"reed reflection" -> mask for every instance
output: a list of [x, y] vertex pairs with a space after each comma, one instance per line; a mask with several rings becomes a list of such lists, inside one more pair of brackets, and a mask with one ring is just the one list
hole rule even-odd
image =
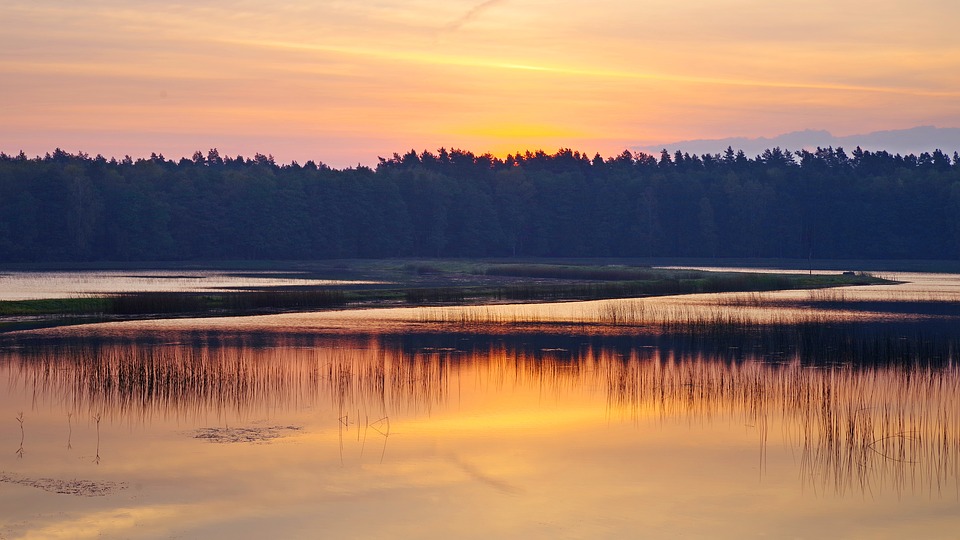
[[66, 407], [69, 420], [74, 414], [145, 422], [153, 416], [191, 418], [212, 414], [247, 414], [266, 409], [296, 409], [325, 403], [345, 415], [358, 409], [377, 419], [391, 411], [418, 414], [444, 399], [450, 360], [457, 351], [409, 353], [403, 350], [382, 346], [371, 336], [319, 338], [260, 336], [231, 337], [212, 334], [152, 340], [98, 339], [61, 340], [47, 343], [34, 341], [7, 348], [0, 352], [0, 365], [7, 373], [7, 390], [33, 396], [34, 404], [46, 403]]
[[210, 415], [252, 415], [264, 410], [324, 409], [338, 420], [342, 461], [343, 437], [355, 435], [365, 448], [369, 434], [382, 438], [381, 462], [385, 457], [392, 419], [429, 416], [435, 409], [454, 410], [461, 385], [492, 395], [512, 392], [554, 396], [558, 401], [585, 394], [611, 417], [644, 429], [645, 421], [734, 422], [755, 427], [761, 459], [771, 437], [780, 437], [794, 450], [802, 484], [818, 492], [829, 491], [840, 495], [909, 490], [938, 494], [960, 488], [960, 371], [949, 344], [873, 337], [857, 341], [844, 332], [845, 345], [826, 349], [818, 357], [802, 354], [808, 344], [787, 341], [786, 332], [764, 336], [700, 336], [656, 336], [419, 334], [327, 336], [195, 334], [132, 339], [36, 341], [7, 346], [0, 356], [0, 370], [7, 373], [7, 388], [31, 396], [33, 403], [66, 406], [69, 429], [72, 415], [90, 415], [98, 421], [97, 461], [99, 461], [99, 416], [143, 423], [155, 416], [200, 419]]
[[955, 364], [899, 366], [808, 365], [795, 358], [786, 362], [771, 363], [751, 356], [740, 362], [720, 362], [693, 356], [665, 358], [657, 351], [647, 357], [635, 356], [626, 361], [606, 363], [610, 406], [626, 414], [652, 410], [657, 417], [705, 420], [735, 420], [758, 428], [761, 443], [766, 444], [768, 426], [779, 425], [787, 442], [797, 451], [801, 477], [806, 485], [816, 490], [842, 494], [913, 488], [939, 493], [948, 486], [957, 490], [960, 457], [960, 371]]

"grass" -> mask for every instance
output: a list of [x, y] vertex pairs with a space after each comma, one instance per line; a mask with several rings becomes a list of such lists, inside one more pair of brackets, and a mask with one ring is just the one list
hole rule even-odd
[[32, 300], [0, 301], [0, 316], [30, 316], [54, 314], [67, 314], [96, 313], [101, 312], [105, 309], [108, 302], [107, 298], [84, 297], [78, 298], [41, 299]]

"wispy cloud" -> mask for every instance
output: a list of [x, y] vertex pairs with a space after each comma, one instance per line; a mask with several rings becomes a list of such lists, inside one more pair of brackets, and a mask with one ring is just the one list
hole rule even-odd
[[959, 91], [892, 86], [848, 84], [816, 81], [782, 80], [770, 80], [746, 78], [701, 76], [652, 71], [599, 69], [564, 66], [513, 63], [494, 59], [447, 55], [420, 51], [386, 50], [378, 48], [264, 40], [230, 39], [223, 42], [239, 45], [280, 49], [324, 52], [430, 65], [448, 65], [472, 68], [481, 68], [548, 73], [583, 78], [635, 80], [757, 88], [882, 93], [929, 97], [960, 97]]
[[444, 30], [448, 32], [456, 31], [476, 18], [485, 11], [497, 5], [505, 2], [505, 0], [487, 0], [475, 5], [465, 13], [465, 14], [445, 25]]

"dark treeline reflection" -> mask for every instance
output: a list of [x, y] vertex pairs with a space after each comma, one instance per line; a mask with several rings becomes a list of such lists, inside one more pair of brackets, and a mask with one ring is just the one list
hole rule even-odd
[[917, 347], [909, 360], [902, 350], [894, 360], [804, 358], [796, 352], [779, 353], [758, 347], [749, 349], [674, 336], [413, 334], [344, 336], [188, 333], [133, 339], [53, 339], [5, 338], [0, 356], [0, 372], [5, 372], [7, 392], [31, 395], [35, 406], [63, 406], [70, 412], [138, 422], [155, 416], [192, 418], [214, 414], [251, 414], [268, 409], [326, 408], [338, 414], [355, 412], [372, 418], [422, 415], [447, 406], [460, 387], [476, 388], [479, 380], [485, 392], [548, 392], [562, 402], [564, 397], [592, 391], [608, 417], [640, 423], [644, 418], [734, 422], [757, 427], [764, 448], [773, 425], [796, 450], [804, 481], [818, 489], [847, 493], [892, 487], [937, 492], [956, 488], [960, 466], [960, 369], [951, 353], [928, 355]]
[[828, 148], [794, 153], [776, 148], [754, 157], [731, 151], [716, 155], [665, 154], [658, 157], [627, 152], [607, 159], [571, 151], [520, 153], [503, 159], [456, 150], [395, 155], [373, 168], [337, 170], [315, 163], [280, 165], [264, 154], [250, 158], [222, 156], [215, 150], [177, 161], [163, 158], [113, 160], [57, 150], [40, 159], [0, 154], [0, 261], [286, 260], [368, 257], [752, 257], [848, 259], [954, 259], [960, 256], [960, 156], [937, 152], [906, 156]]

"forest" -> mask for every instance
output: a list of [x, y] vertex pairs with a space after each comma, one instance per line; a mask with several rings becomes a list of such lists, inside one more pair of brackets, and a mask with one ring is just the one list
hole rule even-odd
[[375, 166], [337, 170], [316, 162], [277, 164], [271, 156], [258, 154], [252, 158], [221, 156], [216, 149], [176, 161], [159, 156], [119, 160], [57, 150], [42, 157], [0, 154], [0, 262], [252, 260], [419, 257], [646, 257], [876, 259], [960, 259], [960, 156], [939, 151], [906, 156], [829, 147], [795, 152], [773, 148], [753, 158], [732, 149], [713, 155], [623, 153], [606, 159], [570, 150], [527, 152], [502, 158], [459, 150], [396, 154]]

